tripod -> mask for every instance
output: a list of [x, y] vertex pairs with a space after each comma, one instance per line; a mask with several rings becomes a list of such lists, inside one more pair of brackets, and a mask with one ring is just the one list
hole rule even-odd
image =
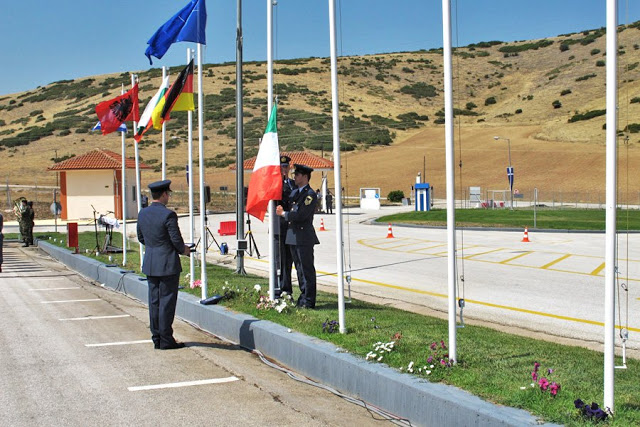
[[[208, 250], [212, 244], [213, 243], [215, 243], [219, 250], [221, 250], [221, 248], [219, 244], [215, 238], [208, 225], [208, 218], [206, 214], [205, 212], [204, 216], [205, 226], [206, 231], [205, 236], [204, 235], [206, 248]], [[202, 238], [202, 237], [197, 241], [195, 246], [197, 247], [200, 242]], [[209, 236], [211, 239], [211, 241], [209, 241]]]
[[248, 227], [247, 231], [245, 234], [244, 239], [247, 240], [248, 244], [248, 248], [247, 253], [251, 256], [253, 256], [253, 252], [254, 248], [258, 259], [260, 259], [261, 256], [256, 243], [255, 239], [251, 230], [251, 222], [250, 218], [247, 213], [247, 218], [246, 223]]
[[94, 249], [94, 252], [100, 252], [101, 248], [100, 249], [98, 230], [98, 226], [97, 228], [98, 223], [98, 219], [96, 218], [96, 214], [97, 212], [94, 206], [90, 205], [91, 206], [93, 210], [94, 226], [95, 231], [96, 245]]

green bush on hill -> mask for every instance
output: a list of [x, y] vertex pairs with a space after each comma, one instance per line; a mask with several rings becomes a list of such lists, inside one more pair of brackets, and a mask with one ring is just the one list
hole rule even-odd
[[535, 50], [549, 46], [553, 44], [553, 41], [544, 39], [537, 42], [531, 43], [526, 43], [519, 45], [513, 45], [503, 46], [498, 49], [498, 51], [506, 53], [519, 52], [523, 52], [529, 50]]
[[410, 85], [403, 86], [400, 90], [403, 93], [411, 95], [417, 99], [434, 97], [438, 95], [435, 87], [431, 85], [427, 84], [423, 82], [420, 82]]
[[589, 111], [585, 113], [580, 114], [576, 114], [569, 119], [568, 122], [571, 123], [579, 121], [588, 120], [596, 117], [601, 116], [606, 114], [606, 110], [602, 109], [604, 110], [595, 110]]

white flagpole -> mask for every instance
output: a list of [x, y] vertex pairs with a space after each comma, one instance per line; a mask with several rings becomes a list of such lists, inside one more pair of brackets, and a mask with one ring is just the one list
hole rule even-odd
[[[141, 181], [139, 163], [139, 150], [138, 143], [134, 143], [135, 153], [136, 180], [136, 194], [137, 208], [138, 214], [142, 210], [141, 198]], [[144, 253], [143, 246], [140, 242], [139, 245], [139, 256], [140, 268], [142, 268], [143, 257]], [[131, 82], [132, 86], [134, 88], [137, 76], [133, 74], [131, 76]], [[135, 120], [133, 123], [133, 130], [137, 129], [137, 124]]]
[[[187, 171], [188, 175], [189, 217], [189, 243], [195, 243], [194, 232], [194, 204], [193, 183], [194, 179], [193, 168], [193, 129], [192, 131], [193, 123], [193, 111], [189, 110], [188, 113], [188, 162]], [[190, 265], [189, 282], [190, 286], [194, 282], [195, 268], [195, 256], [192, 252], [190, 255]], [[187, 50], [187, 64], [189, 64], [193, 57], [193, 50], [189, 48]]]
[[[276, 221], [279, 221], [275, 214], [275, 202], [271, 199], [268, 204], [269, 224], [269, 247], [270, 251], [269, 272], [269, 297], [271, 300], [275, 299], [275, 286], [277, 278], [276, 254], [279, 249], [276, 245], [275, 233]], [[267, 0], [267, 65], [268, 93], [267, 122], [269, 121], [273, 105], [273, 14], [273, 0]]]
[[[123, 224], [122, 229], [122, 251], [123, 249], [122, 265], [126, 267], [127, 259], [127, 231], [126, 227], [127, 213], [127, 209], [126, 198], [127, 194], [126, 187], [126, 141], [125, 143], [126, 136], [126, 132], [121, 132], [121, 156], [122, 166], [121, 187], [122, 209], [122, 220]], [[135, 126], [132, 131], [135, 135]], [[124, 87], [122, 90], [122, 94], [124, 94]]]
[[445, 138], [446, 160], [446, 188], [447, 210], [447, 232], [448, 254], [447, 274], [448, 280], [448, 314], [449, 360], [455, 364], [457, 360], [456, 352], [457, 348], [456, 335], [456, 317], [457, 313], [456, 302], [456, 264], [455, 253], [456, 249], [455, 226], [455, 189], [454, 164], [455, 160], [453, 142], [453, 110], [452, 87], [452, 64], [451, 25], [451, 13], [450, 0], [442, 0], [443, 22], [444, 82], [445, 108]]
[[604, 409], [614, 413], [614, 395], [615, 349], [615, 302], [616, 234], [616, 215], [617, 199], [616, 195], [617, 181], [617, 166], [616, 162], [617, 154], [616, 138], [617, 128], [617, 51], [618, 47], [617, 36], [617, 0], [607, 0], [606, 59], [606, 214], [605, 261], [605, 291], [604, 306], [605, 310], [604, 347]]
[[[162, 126], [162, 151], [161, 155], [162, 169], [161, 167], [162, 173], [162, 180], [166, 180], [166, 123], [167, 122], [163, 121]], [[167, 72], [165, 65], [162, 68], [162, 80], [163, 82], [166, 76]]]
[[339, 119], [339, 105], [337, 77], [337, 50], [335, 16], [335, 0], [329, 0], [330, 41], [331, 63], [331, 74], [333, 138], [334, 173], [336, 205], [336, 264], [338, 292], [339, 328], [340, 333], [346, 333], [345, 316], [344, 287], [344, 273], [343, 268], [344, 264], [342, 220], [342, 198], [340, 154]]
[[206, 212], [204, 180], [205, 171], [204, 166], [203, 118], [203, 89], [202, 66], [202, 44], [197, 44], [198, 80], [198, 125], [199, 151], [200, 209], [200, 224], [201, 276], [201, 295], [203, 300], [207, 298], [207, 283], [206, 260], [207, 245], [206, 244], [206, 229], [205, 218]]

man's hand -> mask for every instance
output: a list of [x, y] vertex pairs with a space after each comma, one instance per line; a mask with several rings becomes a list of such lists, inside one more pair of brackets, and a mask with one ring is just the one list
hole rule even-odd
[[185, 249], [184, 250], [183, 255], [189, 257], [193, 251], [194, 252], [195, 252], [194, 247], [193, 245], [185, 245]]
[[276, 215], [280, 216], [284, 216], [285, 211], [281, 205], [278, 205], [276, 208]]

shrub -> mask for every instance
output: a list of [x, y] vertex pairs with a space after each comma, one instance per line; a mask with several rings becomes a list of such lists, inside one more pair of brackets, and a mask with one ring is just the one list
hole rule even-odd
[[513, 45], [500, 47], [498, 50], [505, 53], [522, 52], [528, 50], [535, 50], [549, 46], [554, 43], [553, 41], [547, 40], [541, 40], [534, 43], [526, 43], [519, 45]]
[[517, 109], [515, 112], [515, 114], [520, 114], [524, 111], [521, 109]]
[[569, 46], [570, 45], [566, 43], [562, 43], [559, 48], [561, 52], [564, 52], [570, 49]]
[[562, 90], [560, 95], [563, 96], [573, 93], [572, 92], [570, 89], [564, 89], [566, 90]]
[[630, 100], [630, 103], [640, 103], [640, 97], [635, 97]]
[[492, 104], [496, 104], [497, 102], [495, 98], [496, 97], [490, 97], [485, 100], [485, 106], [491, 105]]
[[468, 110], [474, 110], [472, 109], [477, 108], [477, 106], [476, 104], [472, 102], [467, 102], [465, 108]]
[[599, 54], [602, 51], [599, 49], [592, 49], [590, 52], [591, 56]]
[[421, 82], [419, 82], [412, 85], [403, 86], [400, 90], [403, 93], [412, 95], [413, 97], [417, 99], [437, 96], [436, 88], [434, 86]]
[[589, 111], [585, 113], [580, 114], [576, 114], [569, 119], [568, 122], [571, 123], [578, 121], [587, 120], [591, 119], [595, 117], [601, 116], [606, 114], [606, 110], [602, 109], [604, 110], [595, 110]]
[[633, 133], [637, 133], [640, 132], [640, 124], [636, 123], [634, 123], [627, 125], [624, 130], [626, 131], [625, 132]]
[[405, 197], [403, 191], [399, 190], [394, 190], [388, 193], [387, 197], [388, 201], [396, 203], [401, 202], [404, 197]]
[[606, 64], [604, 60], [599, 60], [597, 61], [596, 62], [596, 66], [601, 67], [605, 66]]
[[591, 78], [596, 77], [596, 74], [592, 73], [576, 78], [576, 82], [587, 80]]
[[552, 103], [552, 105], [554, 109], [558, 109], [562, 107], [562, 105], [560, 101], [558, 100], [554, 100]]

